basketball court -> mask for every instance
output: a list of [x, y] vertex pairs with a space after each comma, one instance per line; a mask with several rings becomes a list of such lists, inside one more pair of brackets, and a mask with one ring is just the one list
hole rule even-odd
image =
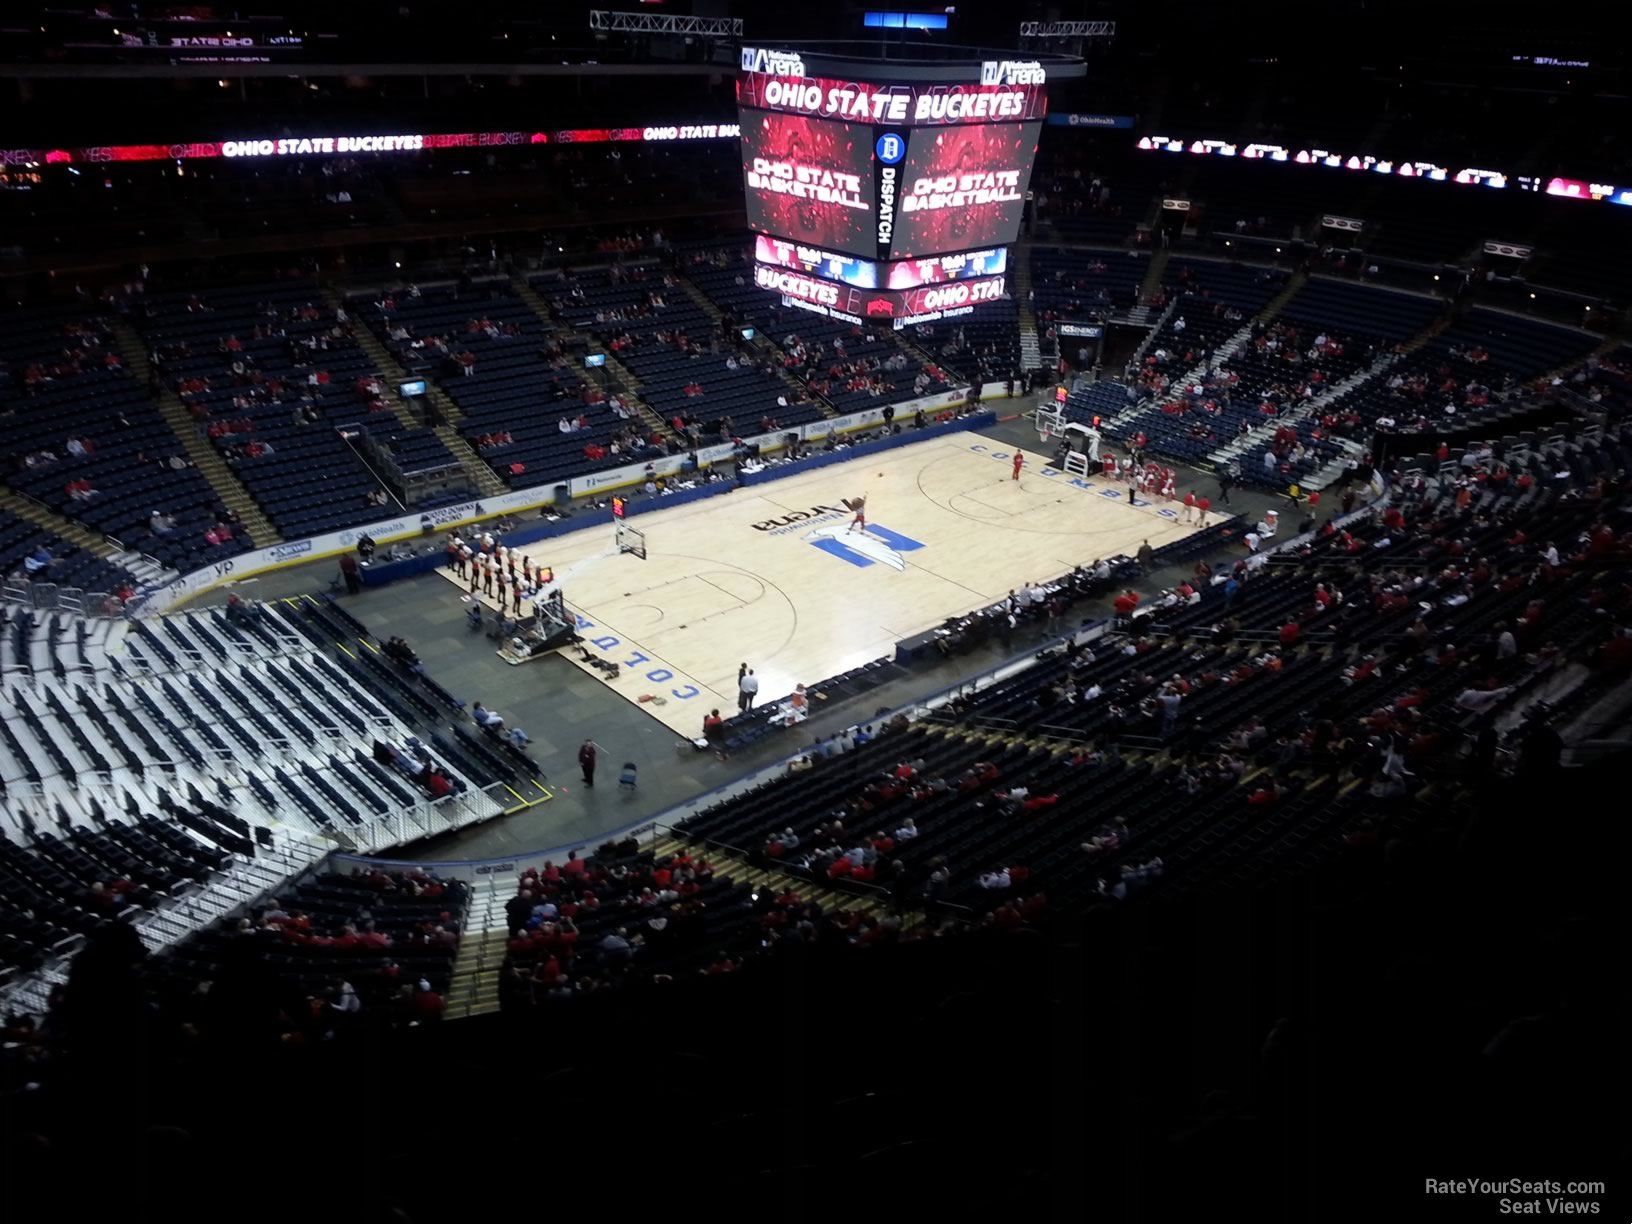
[[[1137, 550], [1144, 539], [1156, 548], [1193, 531], [1166, 502], [1128, 504], [1125, 487], [1045, 469], [1031, 451], [1019, 481], [1012, 480], [1012, 450], [982, 434], [957, 433], [630, 519], [645, 538], [646, 559], [618, 550], [612, 521], [523, 548], [534, 562], [553, 567], [588, 651], [620, 665], [620, 675], [607, 685], [675, 731], [694, 737], [711, 708], [729, 717], [737, 708], [737, 670], [744, 662], [761, 677], [760, 698], [775, 702], [794, 690], [894, 653], [896, 642], [999, 599], [1025, 582], [1045, 582], [1075, 566]], [[845, 501], [866, 497], [867, 530], [851, 532]], [[593, 671], [570, 648], [561, 655]]]

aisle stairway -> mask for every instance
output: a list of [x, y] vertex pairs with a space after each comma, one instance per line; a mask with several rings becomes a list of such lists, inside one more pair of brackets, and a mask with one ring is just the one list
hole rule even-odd
[[143, 384], [156, 388], [156, 400], [162, 415], [195, 467], [208, 481], [226, 507], [235, 513], [257, 548], [264, 548], [279, 542], [282, 538], [262, 511], [259, 504], [215, 449], [199, 432], [199, 428], [177, 393], [154, 377], [145, 343], [132, 325], [124, 318], [114, 318], [114, 335], [127, 369]]
[[[607, 350], [604, 370], [613, 385], [610, 389], [624, 396], [626, 403], [636, 408], [642, 423], [646, 428], [662, 437], [670, 437], [674, 431], [640, 396], [640, 383], [635, 374]], [[518, 295], [549, 328], [559, 330], [560, 326], [552, 316], [549, 305], [527, 282], [523, 275], [512, 275], [511, 283]], [[600, 352], [600, 347], [593, 337], [585, 337], [586, 342]]]
[[118, 547], [106, 537], [90, 531], [77, 522], [9, 489], [0, 486], [0, 509], [32, 523], [78, 547], [121, 566], [137, 579], [140, 585], [162, 585], [177, 576], [175, 571], [166, 567], [147, 555]]
[[[1285, 286], [1257, 314], [1217, 347], [1212, 356], [1211, 365], [1215, 370], [1224, 366], [1253, 336], [1254, 327], [1271, 322], [1285, 305], [1308, 280], [1306, 273], [1299, 272], [1292, 275]], [[1141, 399], [1109, 420], [1105, 426], [1111, 430], [1132, 419], [1150, 407], [1149, 399]], [[1203, 380], [1208, 373], [1209, 363], [1205, 359], [1172, 380], [1172, 386], [1179, 387]], [[1135, 361], [1142, 359], [1145, 350], [1160, 330], [1160, 323], [1150, 333], [1136, 354]], [[1175, 307], [1179, 295], [1174, 294], [1160, 320], [1164, 323]], [[1153, 262], [1165, 262], [1165, 253], [1158, 252]]]
[[[1399, 360], [1393, 353], [1383, 353], [1367, 366], [1332, 384], [1319, 395], [1304, 401], [1288, 414], [1266, 420], [1246, 434], [1238, 435], [1226, 445], [1210, 453], [1205, 461], [1215, 467], [1228, 462], [1272, 436], [1283, 425], [1295, 425], [1324, 411], [1329, 404], [1335, 403], [1359, 385], [1378, 376]], [[1358, 444], [1343, 438], [1333, 438], [1343, 448], [1346, 455], [1361, 450]]]
[[715, 874], [748, 884], [755, 889], [770, 888], [779, 893], [791, 893], [802, 900], [817, 900], [827, 912], [854, 912], [881, 918], [887, 913], [884, 892], [857, 894], [823, 887], [805, 878], [751, 864], [744, 858], [722, 846], [710, 843], [700, 852], [698, 844], [660, 834], [653, 847], [653, 854], [659, 860], [682, 853], [701, 854], [715, 867]]
[[495, 1012], [499, 1009], [499, 979], [507, 949], [508, 933], [504, 905], [514, 894], [514, 878], [506, 876], [502, 882], [489, 876], [472, 883], [460, 942], [445, 1002], [446, 1019], [459, 1019]]
[[552, 316], [548, 303], [532, 287], [524, 274], [515, 271], [510, 277], [511, 284], [519, 296], [529, 307], [532, 311], [552, 329], [558, 329], [559, 326]]
[[[492, 497], [508, 492], [507, 487], [450, 422], [458, 421], [462, 416], [454, 402], [433, 380], [427, 379], [427, 396], [444, 422], [432, 426], [433, 432], [458, 461], [480, 495]], [[390, 384], [408, 380], [410, 376], [370, 328], [359, 324], [352, 331], [359, 345], [375, 364], [377, 374]], [[399, 397], [391, 396], [394, 414], [405, 429], [416, 430], [423, 427]], [[341, 309], [345, 302], [334, 289], [324, 289], [324, 298], [331, 308]]]
[[1288, 302], [1307, 284], [1309, 277], [1307, 272], [1300, 270], [1292, 274], [1280, 292], [1270, 299], [1256, 317], [1257, 321], [1266, 324], [1276, 318]]
[[105, 538], [90, 531], [75, 521], [59, 514], [41, 504], [4, 487], [0, 487], [0, 509], [27, 520], [77, 546], [105, 559], [114, 560], [117, 551]]
[[1031, 294], [1032, 288], [1030, 243], [1011, 248], [1012, 263], [1009, 278], [1010, 292], [1018, 307], [1018, 325], [1020, 341], [1021, 365], [1022, 370], [1035, 370], [1054, 365], [1052, 361], [1045, 363], [1041, 350], [1036, 317], [1032, 307]]
[[[827, 417], [839, 415], [827, 399], [814, 393], [781, 367], [782, 352], [777, 346], [774, 338], [759, 332], [750, 344], [776, 362], [782, 382], [795, 392], [810, 397], [810, 401]], [[698, 286], [682, 274], [676, 277], [679, 284], [717, 327], [724, 317], [717, 307]]]
[[[514, 876], [481, 879], [472, 885], [463, 932], [446, 999], [446, 1018], [461, 1019], [499, 1010], [499, 990], [509, 937], [505, 904], [516, 894]], [[715, 874], [757, 889], [767, 888], [806, 900], [817, 900], [827, 913], [852, 912], [875, 917], [886, 916], [884, 892], [857, 894], [825, 888], [807, 879], [755, 866], [722, 847], [710, 845], [702, 853], [715, 868]], [[697, 845], [660, 834], [650, 850], [658, 861], [680, 853], [699, 854]]]
[[1153, 251], [1149, 266], [1140, 285], [1137, 302], [1134, 309], [1140, 309], [1140, 304], [1151, 302], [1162, 283], [1162, 279], [1170, 258], [1170, 249], [1159, 247]]

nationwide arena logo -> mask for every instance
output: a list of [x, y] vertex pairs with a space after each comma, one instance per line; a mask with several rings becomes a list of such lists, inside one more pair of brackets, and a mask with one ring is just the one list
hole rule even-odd
[[741, 71], [761, 73], [774, 76], [802, 78], [806, 75], [802, 58], [799, 54], [762, 48], [742, 47], [740, 58]]
[[981, 66], [980, 83], [984, 86], [1009, 85], [1025, 86], [1046, 84], [1046, 70], [1036, 61], [984, 61]]
[[801, 539], [821, 551], [861, 568], [882, 564], [898, 572], [906, 570], [906, 560], [901, 554], [922, 549], [923, 543], [873, 523], [863, 530], [851, 530], [844, 522], [853, 512], [841, 505], [817, 505], [804, 510], [793, 511], [780, 517], [751, 524], [754, 530], [773, 535], [784, 535], [803, 531]]
[[865, 211], [869, 206], [861, 193], [860, 176], [791, 161], [778, 161], [755, 156], [747, 174], [749, 188]]
[[781, 517], [752, 524], [753, 530], [775, 534], [783, 534], [790, 530], [806, 527], [815, 522], [829, 521], [838, 518], [842, 518], [849, 513], [843, 506], [819, 505], [805, 510], [793, 511]]

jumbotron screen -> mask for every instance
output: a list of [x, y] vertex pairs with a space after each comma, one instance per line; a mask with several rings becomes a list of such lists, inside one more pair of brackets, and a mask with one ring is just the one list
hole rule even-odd
[[743, 170], [748, 224], [755, 231], [787, 237], [838, 252], [872, 259], [877, 251], [874, 233], [874, 168], [871, 127], [798, 115], [744, 109], [741, 113]]
[[911, 131], [895, 198], [896, 216], [887, 256], [895, 260], [1009, 244], [1017, 239], [1041, 125], [1035, 123], [955, 126]]
[[865, 289], [762, 264], [755, 267], [754, 285], [781, 294], [783, 303], [856, 324], [865, 320], [891, 320], [894, 327], [970, 313], [980, 304], [1003, 299], [1006, 289], [1006, 277], [993, 275], [918, 286], [901, 290]]
[[1007, 269], [1007, 248], [997, 248], [882, 263], [761, 234], [755, 237], [755, 262], [837, 281], [857, 288], [903, 290], [925, 285], [1004, 274]]
[[[841, 57], [745, 46], [737, 85], [748, 226], [757, 233], [756, 262], [861, 289], [904, 294], [937, 285], [980, 281], [981, 290], [957, 304], [970, 307], [1003, 284], [1007, 245], [1017, 240], [1047, 98], [1044, 67], [1034, 61], [970, 62], [967, 79], [899, 80], [885, 73], [860, 80], [835, 74], [850, 67]], [[896, 319], [942, 308], [896, 298], [817, 300], [784, 290], [784, 296], [849, 315], [889, 310]], [[926, 294], [923, 299], [949, 302], [956, 294]]]

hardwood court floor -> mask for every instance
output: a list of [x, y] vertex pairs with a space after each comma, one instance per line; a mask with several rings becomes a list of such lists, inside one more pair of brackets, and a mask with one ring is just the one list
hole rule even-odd
[[[735, 712], [738, 666], [745, 661], [761, 677], [760, 697], [770, 700], [894, 652], [895, 642], [1001, 598], [1028, 580], [1044, 581], [1096, 558], [1135, 553], [1146, 538], [1154, 548], [1191, 532], [1165, 504], [1128, 504], [1125, 487], [1099, 481], [1081, 482], [1041, 467], [1041, 456], [1030, 452], [1020, 481], [1011, 481], [1012, 451], [980, 434], [958, 433], [631, 519], [646, 536], [647, 560], [615, 552], [612, 522], [525, 547], [533, 560], [553, 567], [590, 649], [622, 666], [612, 688], [684, 736], [696, 736], [707, 711]], [[867, 534], [850, 534], [842, 499], [866, 495]]]

